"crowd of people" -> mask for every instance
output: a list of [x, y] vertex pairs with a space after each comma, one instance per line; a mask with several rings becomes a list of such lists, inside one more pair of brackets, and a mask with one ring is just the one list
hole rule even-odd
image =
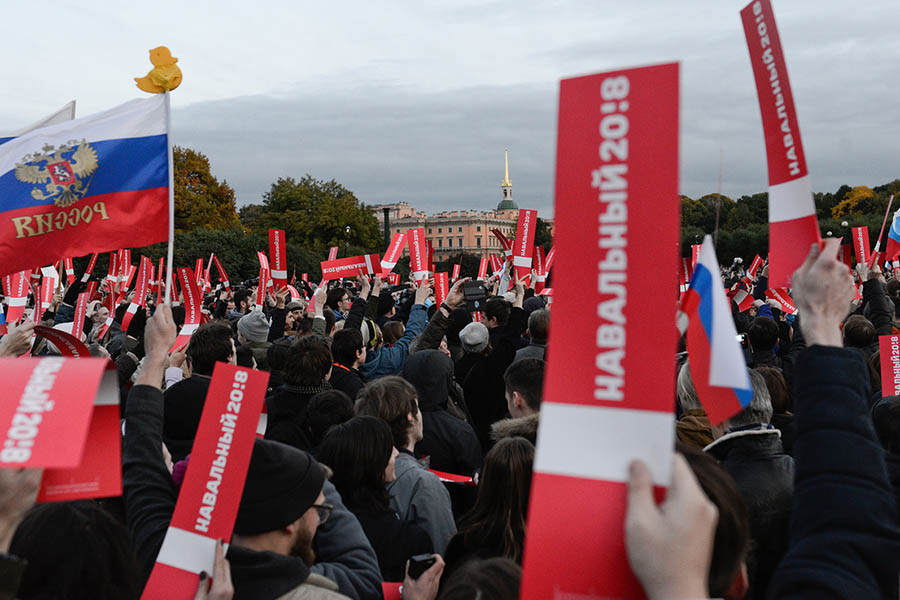
[[[91, 306], [84, 322], [68, 326], [85, 337], [93, 355], [115, 361], [121, 390], [123, 496], [33, 505], [41, 471], [0, 469], [1, 598], [138, 598], [160, 552], [186, 474], [215, 364], [223, 362], [269, 372], [263, 425], [255, 441], [231, 539], [218, 541], [214, 571], [202, 573], [195, 598], [305, 599], [380, 598], [398, 582], [403, 599], [493, 600], [518, 597], [548, 345], [551, 309], [543, 297], [514, 277], [508, 292], [499, 275], [485, 281], [488, 297], [474, 314], [467, 305], [462, 277], [437, 304], [430, 283], [388, 286], [380, 276], [302, 288], [309, 300], [290, 300], [288, 288], [216, 290], [203, 300], [206, 319], [183, 349], [170, 352], [185, 315], [179, 302], [140, 309], [124, 332], [120, 326], [127, 304], [115, 307], [115, 322], [101, 338], [108, 312], [101, 302]], [[758, 302], [743, 314], [732, 302], [734, 321], [742, 337], [754, 396], [748, 407], [721, 424], [710, 423], [691, 378], [688, 352], [678, 353], [676, 447], [672, 484], [663, 503], [657, 505], [647, 465], [631, 464], [625, 532], [629, 563], [650, 598], [897, 598], [900, 557], [897, 499], [900, 495], [900, 397], [881, 394], [877, 336], [893, 332], [900, 310], [900, 282], [861, 267], [862, 299], [855, 301], [851, 276], [830, 242], [815, 249], [794, 277], [792, 293], [800, 314], [790, 316], [765, 299], [766, 267], [750, 286]], [[0, 356], [55, 354], [49, 342], [32, 343], [33, 321], [25, 320], [0, 339]], [[78, 280], [35, 320], [56, 326], [72, 322]], [[578, 326], [578, 315], [566, 314], [555, 326]], [[744, 274], [722, 269], [726, 285]]]

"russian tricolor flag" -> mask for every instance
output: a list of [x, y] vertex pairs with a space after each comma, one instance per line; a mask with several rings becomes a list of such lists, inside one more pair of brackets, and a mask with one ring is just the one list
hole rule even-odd
[[682, 307], [689, 319], [686, 339], [692, 380], [698, 395], [712, 424], [716, 425], [736, 414], [749, 404], [752, 398], [752, 390], [744, 359], [737, 337], [728, 300], [721, 280], [720, 271], [711, 236], [706, 235]]
[[894, 214], [888, 234], [888, 238], [885, 253], [884, 259], [891, 261], [895, 259], [900, 253], [900, 208]]
[[61, 256], [76, 256], [128, 247], [144, 246], [169, 239], [169, 184], [168, 101], [166, 95], [156, 94], [148, 98], [133, 100], [107, 111], [33, 130], [0, 144], [0, 273], [18, 272], [38, 264], [51, 264]]

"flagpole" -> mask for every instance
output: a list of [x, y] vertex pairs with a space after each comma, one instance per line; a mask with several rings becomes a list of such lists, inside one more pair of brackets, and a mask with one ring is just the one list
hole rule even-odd
[[889, 202], [883, 221], [875, 247], [871, 254], [870, 259], [867, 265], [871, 270], [875, 257], [880, 249], [880, 244], [888, 217], [890, 213], [891, 208], [894, 195], [892, 194], [890, 197]]
[[169, 202], [168, 209], [168, 237], [167, 260], [166, 288], [165, 303], [170, 305], [172, 301], [171, 289], [173, 274], [174, 221], [174, 180], [173, 151], [171, 139], [171, 114], [170, 93], [166, 90], [165, 95], [166, 119], [167, 145]]

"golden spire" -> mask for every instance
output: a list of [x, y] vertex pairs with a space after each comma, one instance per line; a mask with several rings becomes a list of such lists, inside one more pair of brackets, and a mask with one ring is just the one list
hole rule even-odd
[[508, 148], [505, 151], [505, 177], [502, 183], [502, 187], [510, 187], [512, 186], [511, 182], [509, 178], [508, 155]]

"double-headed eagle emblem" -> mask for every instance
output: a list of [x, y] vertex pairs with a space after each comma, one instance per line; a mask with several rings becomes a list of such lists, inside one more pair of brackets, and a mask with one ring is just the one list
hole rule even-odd
[[71, 140], [57, 148], [49, 144], [42, 147], [42, 151], [25, 156], [15, 169], [15, 177], [25, 183], [38, 184], [31, 190], [31, 196], [38, 201], [53, 200], [56, 206], [65, 207], [72, 205], [86, 195], [92, 177], [98, 166], [97, 152], [82, 138], [81, 142]]

